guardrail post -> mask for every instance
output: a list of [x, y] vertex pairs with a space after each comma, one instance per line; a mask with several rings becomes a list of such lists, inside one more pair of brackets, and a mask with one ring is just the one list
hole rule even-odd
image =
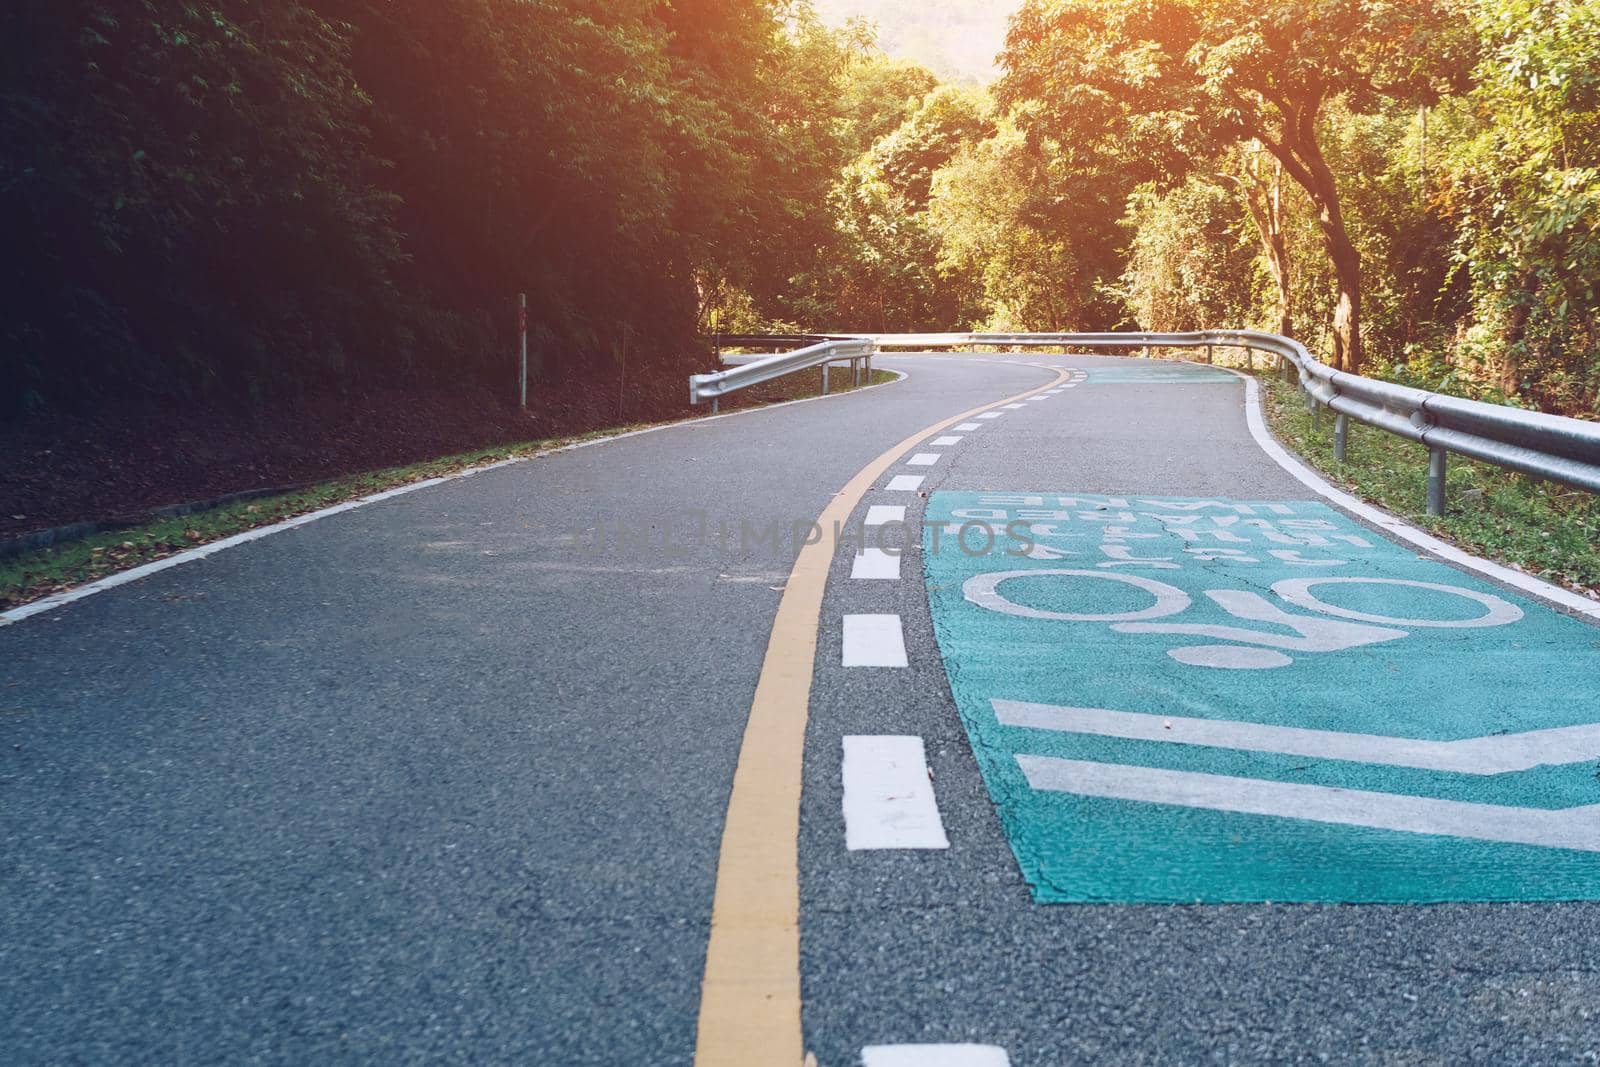
[[822, 395], [829, 395], [829, 375], [830, 365], [827, 361], [822, 364]]
[[861, 363], [859, 358], [852, 358], [851, 362], [852, 382], [852, 388], [857, 388], [861, 385], [860, 377]]
[[1446, 508], [1446, 492], [1447, 452], [1442, 448], [1430, 448], [1427, 487], [1427, 514], [1434, 516], [1444, 516]]
[[713, 397], [711, 403], [711, 412], [714, 416], [719, 413], [719, 397]]
[[1349, 420], [1347, 414], [1341, 412], [1336, 415], [1334, 433], [1334, 459], [1338, 462], [1344, 462], [1346, 458], [1348, 439]]
[[1321, 419], [1321, 406], [1313, 397], [1310, 401], [1312, 420], [1312, 426], [1313, 432], [1320, 433]]
[[1245, 349], [1247, 357], [1247, 369], [1252, 373], [1254, 373], [1254, 349], [1248, 347]]
[[1213, 346], [1207, 344], [1206, 349], [1206, 361], [1208, 365], [1214, 363], [1214, 355]]

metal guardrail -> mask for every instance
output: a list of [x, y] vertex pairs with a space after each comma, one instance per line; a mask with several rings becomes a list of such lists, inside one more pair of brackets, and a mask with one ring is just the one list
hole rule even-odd
[[[829, 371], [832, 363], [849, 361], [854, 385], [861, 384], [863, 367], [870, 382], [871, 360], [877, 348], [872, 340], [858, 337], [819, 340], [802, 348], [757, 360], [716, 373], [693, 375], [689, 378], [690, 402], [697, 405], [709, 400], [714, 414], [718, 411], [720, 398], [732, 392], [816, 366], [822, 366], [822, 391], [825, 396], [829, 391]], [[757, 347], [788, 340], [785, 335], [722, 335], [719, 347]], [[807, 335], [800, 340], [815, 340]]]
[[[1453, 453], [1592, 492], [1600, 492], [1600, 424], [1434, 393], [1338, 371], [1316, 360], [1299, 342], [1271, 333], [1240, 330], [1215, 330], [1183, 333], [965, 333], [856, 335], [847, 341], [831, 340], [717, 375], [691, 376], [691, 398], [721, 395], [716, 392], [696, 393], [696, 382], [723, 378], [805, 355], [807, 362], [754, 379], [763, 380], [830, 358], [822, 351], [849, 344], [866, 345], [869, 351], [885, 348], [937, 348], [962, 346], [1112, 348], [1241, 348], [1278, 357], [1280, 367], [1299, 383], [1316, 417], [1324, 406], [1335, 413], [1334, 454], [1342, 462], [1346, 453], [1350, 418], [1424, 445], [1430, 453], [1427, 493], [1428, 513], [1444, 514], [1447, 455]], [[754, 334], [740, 339], [751, 344], [772, 342]]]

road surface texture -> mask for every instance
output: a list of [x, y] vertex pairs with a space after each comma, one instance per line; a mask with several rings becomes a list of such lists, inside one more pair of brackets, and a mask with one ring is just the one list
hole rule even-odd
[[[860, 522], [904, 519], [906, 552], [864, 562], [848, 539], [834, 550], [814, 630], [798, 833], [800, 1005], [804, 1045], [823, 1067], [862, 1064], [1286, 1063], [1594, 1063], [1600, 1051], [1599, 851], [1586, 850], [1597, 808], [1566, 824], [1559, 811], [1600, 802], [1599, 747], [1532, 759], [1527, 797], [1518, 774], [1466, 775], [1385, 749], [1392, 735], [1429, 738], [1425, 715], [1441, 686], [1339, 674], [1338, 662], [1404, 676], [1413, 660], [1535, 674], [1556, 697], [1435, 739], [1582, 728], [1600, 668], [1600, 627], [1443, 564], [1398, 580], [1434, 617], [1405, 628], [1352, 620], [1400, 613], [1318, 587], [1343, 637], [1232, 615], [1231, 645], [1283, 672], [1183, 665], [1171, 644], [1079, 617], [1123, 619], [1178, 588], [1193, 545], [1132, 528], [1133, 512], [1209, 516], [1204, 500], [1254, 526], [1208, 532], [1227, 551], [1287, 552], [1253, 588], [1264, 605], [1310, 556], [1264, 519], [1288, 514], [1381, 555], [1394, 546], [1356, 519], [1318, 517], [1316, 495], [1265, 454], [1245, 426], [1244, 382], [1107, 356], [883, 356], [906, 379], [860, 392], [683, 425], [521, 463], [347, 511], [0, 628], [0, 1061], [7, 1063], [372, 1063], [687, 1064], [695, 1061], [707, 948], [731, 791], [798, 541], [837, 500]], [[975, 623], [967, 556], [938, 554], [926, 538], [973, 508], [1035, 507], [1107, 511], [1098, 540], [1022, 562], [1072, 572], [1120, 561], [1147, 585], [1083, 580], [1106, 602], [996, 585], [1035, 615]], [[1056, 731], [1016, 759], [989, 695], [1072, 712], [1074, 692], [1166, 694], [1115, 738]], [[845, 648], [846, 616], [899, 619], [905, 666], [858, 666], [894, 643]], [[1195, 798], [1245, 782], [1291, 788], [1302, 819]], [[1190, 791], [1158, 802], [1082, 785], [1096, 768], [1129, 768]], [[1258, 741], [1127, 740], [1132, 729], [1183, 731], [1222, 718], [1265, 728]], [[1508, 829], [1481, 841], [1395, 827], [1383, 820], [1473, 818], [1491, 808]], [[1377, 755], [1325, 758], [1319, 746], [1369, 734]], [[1449, 628], [1498, 611], [1533, 630]], [[1352, 711], [1349, 721], [1272, 716], [1288, 706]], [[882, 738], [920, 739], [923, 753], [898, 747], [888, 780]], [[857, 502], [842, 489], [892, 450]], [[1396, 816], [1371, 797], [1423, 797]], [[1190, 614], [1223, 610], [1194, 587]], [[1306, 878], [1277, 869], [1284, 856], [1305, 858]], [[1019, 680], [1015, 693], [983, 690], [992, 678]]]

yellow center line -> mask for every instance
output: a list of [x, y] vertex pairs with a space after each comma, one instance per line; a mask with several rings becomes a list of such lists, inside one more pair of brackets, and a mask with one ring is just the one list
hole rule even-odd
[[[695, 1067], [761, 1067], [803, 1063], [799, 945], [798, 837], [803, 751], [821, 607], [834, 546], [825, 538], [800, 548], [778, 607], [741, 746], [722, 836], [698, 1026]], [[1063, 382], [1070, 372], [1062, 370], [1047, 384], [956, 415], [917, 432], [875, 458], [849, 481], [816, 520], [823, 531], [845, 523], [864, 495], [891, 465], [924, 438], [983, 412], [1035, 395]]]

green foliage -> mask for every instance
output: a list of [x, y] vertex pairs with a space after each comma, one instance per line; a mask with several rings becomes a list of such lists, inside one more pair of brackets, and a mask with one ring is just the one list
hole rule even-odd
[[1005, 120], [994, 137], [966, 146], [934, 179], [928, 218], [940, 241], [940, 263], [947, 269], [980, 278], [986, 307], [983, 324], [999, 330], [1044, 330], [1089, 329], [1113, 325], [1116, 312], [1106, 300], [1106, 273], [1116, 268], [1114, 220], [1124, 192], [1119, 183], [1091, 180], [1093, 176], [1065, 174], [1051, 167], [1044, 153], [1028, 141], [1013, 121]]
[[1441, 205], [1459, 229], [1458, 258], [1470, 274], [1474, 315], [1461, 348], [1461, 360], [1504, 393], [1524, 393], [1540, 407], [1576, 414], [1600, 415], [1600, 140], [1600, 3], [1595, 0], [1482, 0], [1476, 24], [1489, 50], [1477, 72], [1480, 83], [1460, 105], [1462, 135], [1449, 144]]
[[1230, 323], [1237, 310], [1252, 304], [1252, 263], [1256, 253], [1254, 239], [1248, 232], [1249, 224], [1232, 190], [1214, 179], [1192, 174], [1184, 183], [1164, 193], [1148, 185], [1133, 193], [1125, 223], [1132, 233], [1122, 295], [1141, 328], [1160, 332], [1192, 331]]
[[1159, 4], [1129, 0], [1028, 0], [1012, 24], [998, 96], [1007, 104], [1029, 103], [1028, 124], [1086, 163], [1098, 157], [1139, 161], [1141, 178], [1171, 182], [1246, 139], [1263, 145], [1312, 200], [1338, 288], [1333, 335], [1335, 360], [1342, 369], [1358, 370], [1362, 356], [1360, 258], [1348, 234], [1338, 184], [1322, 147], [1319, 115], [1335, 97], [1355, 112], [1369, 111], [1391, 100], [1430, 99], [1475, 44], [1459, 25], [1457, 0], [1278, 0], [1172, 0]]
[[0, 371], [12, 409], [209, 396], [228, 400], [385, 383], [511, 382], [514, 372], [514, 296], [528, 292], [538, 370], [557, 381], [581, 365], [604, 369], [630, 346], [645, 374], [685, 372], [701, 358], [697, 333], [705, 295], [735, 282], [760, 294], [777, 289], [833, 231], [817, 210], [846, 159], [842, 130], [825, 118], [840, 72], [854, 54], [845, 35], [823, 29], [803, 3], [779, 8], [766, 0], [373, 0], [20, 0], [0, 11], [0, 295]]
[[865, 51], [854, 58], [841, 78], [837, 121], [844, 150], [850, 159], [857, 158], [911, 117], [921, 105], [923, 98], [939, 85], [938, 79], [924, 67], [904, 60], [893, 60], [877, 51]]
[[[804, 0], [17, 0], [0, 10], [0, 376], [9, 417], [41, 407], [251, 398], [387, 384], [508, 383], [514, 374], [513, 297], [529, 293], [536, 374], [557, 382], [581, 370], [644, 381], [682, 374], [704, 360], [699, 331], [781, 324], [807, 330], [1185, 328], [1225, 324], [1291, 328], [1312, 348], [1352, 367], [1366, 335], [1372, 372], [1447, 391], [1593, 416], [1600, 396], [1600, 0], [1026, 0], [1013, 21], [994, 95], [877, 50], [866, 22], [830, 29]], [[884, 47], [904, 52], [915, 28], [958, 28], [964, 48], [992, 48], [996, 12], [966, 0], [871, 0], [846, 12], [874, 18]]]
[[876, 142], [870, 151], [870, 166], [913, 211], [926, 209], [934, 173], [951, 160], [964, 145], [980, 140], [993, 132], [988, 96], [981, 91], [945, 85], [929, 92], [915, 111], [897, 128]]
[[116, 394], [122, 403], [173, 389], [255, 394], [274, 383], [337, 376], [368, 331], [379, 353], [395, 335], [390, 322], [367, 322], [367, 308], [396, 300], [393, 271], [403, 257], [393, 194], [381, 187], [381, 166], [370, 150], [370, 105], [350, 74], [347, 29], [294, 0], [270, 4], [148, 0], [119, 4], [89, 0], [23, 0], [0, 15], [0, 207], [0, 348], [6, 393], [27, 406]]

